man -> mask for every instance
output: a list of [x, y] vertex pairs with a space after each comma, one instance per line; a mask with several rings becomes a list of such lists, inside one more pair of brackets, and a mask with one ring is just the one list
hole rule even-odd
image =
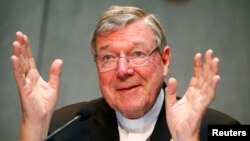
[[[207, 108], [214, 98], [217, 83], [221, 76], [217, 75], [219, 59], [213, 56], [213, 50], [208, 50], [205, 54], [203, 64], [201, 54], [197, 53], [194, 58], [194, 71], [188, 89], [182, 98], [178, 102], [176, 98], [177, 88], [177, 82], [174, 78], [170, 78], [168, 82], [168, 87], [164, 87], [164, 79], [168, 73], [171, 56], [171, 49], [167, 44], [165, 35], [159, 21], [152, 14], [148, 14], [141, 9], [134, 7], [126, 7], [114, 6], [104, 12], [97, 25], [92, 38], [92, 51], [98, 71], [99, 83], [103, 98], [89, 102], [84, 103], [82, 107], [89, 107], [94, 110], [90, 118], [83, 122], [79, 122], [73, 125], [55, 138], [55, 140], [114, 140], [127, 141], [168, 140], [171, 138], [175, 141], [181, 141], [185, 140], [189, 141], [199, 140], [203, 117], [206, 113]], [[55, 60], [51, 65], [49, 82], [45, 82], [40, 75], [36, 67], [32, 55], [28, 37], [21, 32], [17, 32], [17, 39], [13, 43], [13, 54], [11, 58], [13, 63], [14, 73], [20, 96], [23, 116], [20, 137], [20, 141], [39, 141], [47, 137], [49, 129], [49, 124], [53, 125], [56, 118], [64, 118], [56, 115], [60, 114], [67, 114], [64, 110], [56, 112], [53, 118], [53, 122], [50, 123], [57, 101], [59, 93], [59, 86], [63, 62], [59, 59]], [[71, 110], [71, 115], [77, 114]], [[232, 119], [233, 123], [238, 123]]]

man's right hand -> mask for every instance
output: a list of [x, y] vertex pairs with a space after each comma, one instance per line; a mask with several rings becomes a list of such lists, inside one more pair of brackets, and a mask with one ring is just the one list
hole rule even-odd
[[59, 91], [59, 87], [63, 61], [57, 58], [51, 65], [50, 72], [50, 77], [48, 82], [44, 81], [40, 75], [36, 67], [34, 59], [32, 55], [31, 49], [28, 37], [21, 32], [16, 32], [16, 41], [13, 42], [13, 54], [11, 57], [13, 68], [15, 78], [18, 89], [21, 102], [22, 112], [22, 124], [20, 136], [20, 140], [27, 141], [40, 141], [46, 137], [48, 132], [50, 121], [58, 99]]
[[177, 98], [177, 80], [174, 78], [170, 78], [168, 82], [168, 86], [165, 90], [166, 94], [166, 117], [169, 128], [172, 136], [175, 141], [185, 141], [183, 140], [191, 141], [195, 141], [199, 140], [200, 130], [203, 118], [208, 107], [212, 102], [216, 96], [216, 92], [217, 84], [220, 79], [218, 72], [219, 68], [219, 60], [217, 57], [213, 57], [213, 52], [210, 48], [204, 55], [204, 63], [202, 60], [202, 56], [199, 52], [195, 55], [194, 60], [193, 75], [191, 79], [190, 84], [186, 92], [179, 101]]

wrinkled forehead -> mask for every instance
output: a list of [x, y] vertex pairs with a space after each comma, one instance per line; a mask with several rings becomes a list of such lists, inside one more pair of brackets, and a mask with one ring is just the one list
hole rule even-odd
[[123, 14], [119, 16], [115, 15], [117, 16], [112, 16], [112, 18], [103, 19], [104, 20], [100, 22], [97, 27], [96, 31], [96, 35], [101, 35], [110, 34], [108, 33], [118, 29], [134, 23], [138, 21], [141, 21], [141, 19], [140, 19], [134, 15], [130, 14]]
[[147, 47], [147, 48], [152, 46], [153, 47], [155, 46], [156, 42], [154, 34], [151, 28], [143, 22], [139, 21], [132, 24], [126, 25], [128, 26], [118, 28], [115, 30], [109, 31], [108, 33], [99, 35], [97, 36], [95, 46], [95, 51], [98, 52], [98, 50], [109, 47], [110, 46], [124, 46], [122, 45], [128, 46], [132, 45], [137, 46], [143, 46]]

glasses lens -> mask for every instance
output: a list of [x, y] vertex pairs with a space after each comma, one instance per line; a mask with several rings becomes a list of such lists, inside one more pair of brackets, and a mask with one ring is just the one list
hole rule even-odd
[[117, 61], [109, 61], [107, 62], [102, 62], [101, 68], [105, 69], [114, 68], [116, 67]]
[[141, 58], [136, 58], [130, 59], [130, 64], [133, 66], [140, 66], [145, 65], [148, 61], [148, 57], [143, 57]]

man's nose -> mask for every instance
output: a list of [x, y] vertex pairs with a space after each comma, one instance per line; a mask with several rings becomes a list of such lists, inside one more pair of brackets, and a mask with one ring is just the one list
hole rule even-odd
[[117, 76], [122, 79], [125, 79], [130, 76], [133, 75], [134, 71], [132, 67], [129, 63], [129, 60], [125, 57], [120, 57], [120, 58], [117, 63], [118, 63], [117, 66], [118, 66], [117, 71]]

